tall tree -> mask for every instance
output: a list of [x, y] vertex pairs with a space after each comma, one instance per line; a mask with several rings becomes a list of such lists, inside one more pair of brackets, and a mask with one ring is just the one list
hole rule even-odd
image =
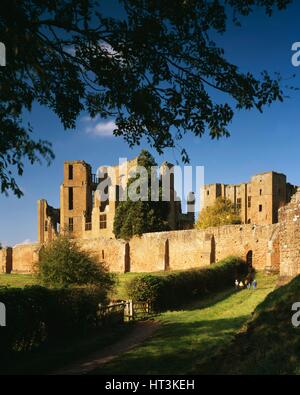
[[[160, 185], [157, 191], [159, 200], [154, 202], [151, 198], [151, 185], [153, 181], [153, 174], [151, 175], [151, 168], [156, 167], [157, 165], [154, 159], [148, 151], [142, 150], [138, 158], [138, 165], [146, 169], [146, 175], [140, 174], [129, 178], [125, 194], [126, 200], [119, 202], [114, 219], [114, 233], [117, 238], [129, 239], [134, 235], [140, 235], [147, 232], [151, 232], [168, 230], [167, 218], [169, 211], [169, 202], [162, 201], [162, 190]], [[137, 194], [145, 197], [149, 200], [145, 201], [141, 198], [135, 201], [132, 200], [130, 194], [130, 186], [133, 190], [137, 189]], [[146, 193], [143, 195], [141, 190], [143, 186], [147, 189]], [[138, 182], [139, 186], [135, 189], [134, 182]], [[158, 179], [157, 184], [159, 185]]]
[[228, 199], [221, 198], [217, 198], [214, 204], [203, 209], [199, 214], [198, 219], [196, 223], [196, 229], [204, 229], [209, 227], [213, 227], [234, 224], [241, 224], [240, 212], [232, 202]]
[[[15, 172], [22, 175], [25, 158], [32, 163], [43, 158], [50, 162], [54, 155], [48, 142], [33, 139], [30, 126], [22, 122], [23, 111], [31, 111], [34, 101], [46, 106], [58, 116], [65, 128], [74, 128], [77, 117], [85, 109], [91, 116], [114, 117], [116, 124], [115, 135], [124, 137], [130, 146], [138, 144], [144, 136], [160, 154], [165, 147], [175, 147], [185, 132], [190, 132], [201, 137], [206, 129], [213, 139], [229, 135], [228, 126], [235, 112], [226, 99], [223, 103], [215, 102], [211, 95], [211, 88], [219, 91], [234, 99], [236, 108], [241, 109], [257, 108], [261, 112], [265, 106], [282, 99], [280, 77], [272, 78], [266, 71], [256, 78], [251, 72], [244, 73], [225, 59], [223, 48], [218, 48], [212, 39], [213, 34], [225, 32], [229, 18], [237, 25], [239, 16], [249, 15], [255, 7], [263, 7], [269, 16], [275, 8], [284, 9], [293, 0], [118, 0], [120, 8], [113, 16], [103, 11], [103, 0], [1, 0], [0, 36], [7, 48], [7, 67], [0, 67], [0, 180], [2, 193], [11, 190], [18, 195], [23, 195], [14, 178]], [[188, 160], [187, 152], [183, 148], [181, 153], [184, 161]]]

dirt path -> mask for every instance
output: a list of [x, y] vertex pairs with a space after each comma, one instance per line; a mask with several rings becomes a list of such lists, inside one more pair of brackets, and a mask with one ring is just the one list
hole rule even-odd
[[57, 371], [52, 373], [52, 375], [83, 375], [88, 373], [99, 367], [104, 364], [111, 361], [123, 353], [131, 349], [140, 344], [145, 340], [151, 336], [152, 336], [159, 326], [159, 322], [153, 321], [145, 321], [143, 322], [137, 322], [133, 330], [130, 335], [111, 345], [100, 351], [94, 353], [68, 366]]

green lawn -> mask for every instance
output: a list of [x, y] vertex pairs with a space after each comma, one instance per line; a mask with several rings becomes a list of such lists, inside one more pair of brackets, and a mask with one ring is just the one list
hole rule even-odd
[[0, 274], [0, 286], [7, 286], [21, 288], [27, 285], [32, 285], [37, 284], [37, 280], [35, 276], [34, 275], [16, 274]]
[[[258, 290], [244, 290], [238, 292], [232, 289], [194, 302], [182, 310], [163, 313], [156, 318], [161, 322], [161, 326], [153, 337], [138, 347], [126, 353], [93, 373], [100, 374], [181, 374], [191, 373], [201, 374], [205, 369], [205, 373], [214, 373], [214, 367], [211, 361], [220, 354], [220, 350], [224, 350], [251, 315], [254, 310], [274, 288], [277, 278], [276, 276], [267, 276], [258, 272]], [[93, 351], [98, 350], [120, 338], [127, 335], [132, 327], [125, 325], [107, 333], [90, 337], [79, 342], [70, 341], [70, 344], [50, 349], [44, 349], [32, 354], [29, 359], [14, 361], [14, 367], [7, 366], [8, 370], [23, 372], [45, 372], [52, 368], [56, 368], [75, 360], [80, 356], [87, 355]], [[0, 275], [0, 285], [19, 287], [35, 284], [36, 280], [34, 276], [26, 275]], [[126, 299], [126, 283], [135, 277], [144, 273], [127, 273], [118, 275], [118, 283], [116, 292], [112, 295], [114, 299]], [[165, 275], [164, 271], [155, 274]]]
[[[27, 285], [33, 285], [38, 283], [37, 279], [34, 275], [16, 274], [0, 274], [0, 286], [7, 286], [21, 288]], [[126, 288], [126, 284], [132, 279], [136, 277], [146, 273], [118, 273], [117, 276], [117, 283], [115, 289], [110, 296], [112, 300], [124, 299], [128, 299]], [[169, 274], [169, 272], [156, 272], [155, 275], [164, 275]]]
[[[142, 345], [125, 354], [93, 373], [100, 374], [175, 374], [200, 373], [197, 367], [209, 362], [210, 358], [218, 353], [220, 349], [229, 344], [235, 335], [249, 318], [256, 307], [274, 288], [277, 278], [276, 276], [267, 276], [259, 272], [257, 276], [258, 284], [258, 290], [245, 290], [239, 291], [229, 290], [201, 301], [196, 301], [184, 310], [163, 313], [158, 318], [162, 325], [155, 335]], [[210, 372], [213, 373], [213, 365]]]

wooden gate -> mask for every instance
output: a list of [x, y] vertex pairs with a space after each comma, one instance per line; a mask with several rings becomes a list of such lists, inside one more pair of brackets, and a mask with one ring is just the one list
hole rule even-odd
[[126, 302], [125, 315], [125, 319], [130, 320], [141, 320], [149, 318], [149, 317], [152, 312], [151, 306], [149, 302], [137, 302], [130, 300]]
[[99, 305], [99, 317], [101, 322], [105, 323], [110, 322], [114, 322], [127, 321], [148, 319], [152, 313], [151, 303], [147, 302], [137, 302], [130, 300], [124, 301], [116, 303], [112, 303], [107, 306], [103, 306]]

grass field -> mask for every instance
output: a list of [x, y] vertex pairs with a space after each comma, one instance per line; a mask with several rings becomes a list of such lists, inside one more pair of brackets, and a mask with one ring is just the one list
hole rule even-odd
[[[214, 366], [214, 370], [216, 374], [263, 375], [300, 375], [300, 326], [295, 325], [292, 321], [292, 314], [298, 314], [299, 310], [297, 308], [297, 313], [292, 309], [293, 303], [300, 301], [300, 274], [285, 285], [278, 288], [273, 292], [267, 296], [265, 300], [259, 305], [245, 327], [228, 347], [223, 350], [211, 362]], [[209, 371], [208, 365], [202, 365], [202, 371]]]
[[[126, 353], [97, 371], [93, 374], [184, 374], [191, 373], [202, 374], [198, 367], [206, 363], [209, 365], [210, 359], [231, 342], [234, 336], [251, 316], [254, 310], [274, 288], [277, 278], [276, 276], [267, 276], [258, 272], [257, 276], [258, 284], [258, 290], [244, 290], [240, 291], [230, 290], [210, 297], [206, 300], [196, 301], [184, 310], [163, 313], [157, 319], [162, 323], [161, 327], [153, 337], [140, 346]], [[213, 365], [210, 372], [213, 373]]]
[[37, 284], [37, 280], [35, 276], [33, 275], [13, 274], [0, 274], [0, 286], [5, 286], [21, 288], [27, 285], [32, 285]]
[[[258, 289], [237, 291], [231, 289], [215, 295], [211, 295], [204, 300], [197, 300], [182, 310], [165, 312], [154, 318], [160, 322], [161, 326], [153, 337], [134, 349], [122, 355], [112, 362], [92, 373], [96, 374], [188, 374], [215, 373], [214, 360], [219, 360], [225, 350], [230, 349], [234, 336], [240, 331], [255, 309], [275, 287], [277, 276], [267, 276], [259, 272], [257, 275]], [[93, 336], [78, 342], [70, 341], [70, 344], [59, 345], [55, 348], [41, 350], [33, 354], [25, 361], [17, 360], [13, 367], [6, 366], [8, 370], [31, 373], [32, 372], [45, 372], [66, 364], [116, 341], [130, 333], [131, 326], [126, 325], [108, 332]], [[0, 285], [20, 287], [37, 283], [36, 277], [28, 275], [0, 275]], [[118, 283], [112, 299], [126, 299], [126, 284], [133, 278], [144, 273], [127, 273], [118, 275]], [[165, 275], [161, 272], [156, 274]]]
[[[5, 286], [21, 288], [27, 285], [33, 285], [38, 284], [38, 280], [34, 275], [14, 274], [0, 274], [0, 286]], [[132, 279], [136, 277], [146, 273], [122, 273], [117, 275], [117, 280], [116, 287], [110, 296], [111, 300], [128, 299], [126, 288], [126, 284]], [[170, 272], [156, 272], [155, 275], [165, 275]]]

